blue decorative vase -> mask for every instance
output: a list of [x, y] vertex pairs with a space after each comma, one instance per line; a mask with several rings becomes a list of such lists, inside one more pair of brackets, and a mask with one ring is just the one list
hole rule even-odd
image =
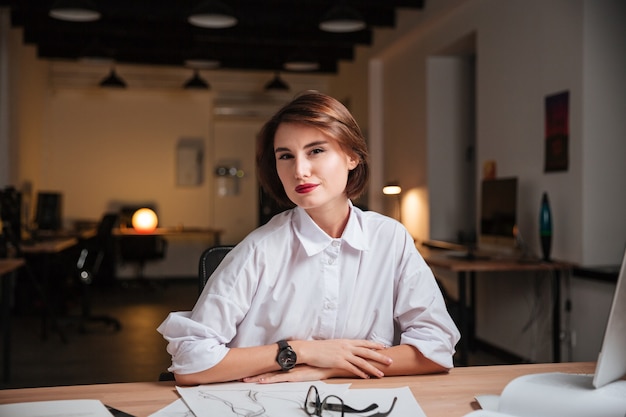
[[544, 192], [541, 201], [539, 224], [539, 231], [542, 254], [542, 259], [545, 261], [549, 261], [550, 257], [552, 237], [552, 218], [550, 206], [547, 194], [548, 193]]

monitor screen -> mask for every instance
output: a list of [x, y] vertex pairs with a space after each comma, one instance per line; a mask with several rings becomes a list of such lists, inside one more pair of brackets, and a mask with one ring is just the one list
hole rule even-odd
[[37, 202], [35, 220], [36, 226], [38, 230], [52, 230], [54, 231], [62, 229], [62, 194], [58, 192], [38, 192], [37, 197]]
[[515, 227], [517, 223], [517, 177], [483, 180], [481, 189], [480, 222], [480, 244], [484, 244], [502, 246], [508, 247], [515, 246]]

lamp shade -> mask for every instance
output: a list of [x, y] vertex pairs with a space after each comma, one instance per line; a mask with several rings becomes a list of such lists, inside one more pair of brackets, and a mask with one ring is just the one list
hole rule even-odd
[[148, 208], [141, 208], [134, 213], [131, 220], [134, 229], [138, 232], [149, 233], [155, 230], [158, 223], [158, 219], [156, 213], [152, 210]]
[[394, 183], [386, 185], [383, 188], [383, 194], [388, 195], [397, 195], [401, 193], [402, 191], [401, 187], [397, 184]]
[[342, 33], [355, 32], [363, 29], [366, 27], [366, 23], [358, 11], [351, 7], [345, 4], [338, 4], [329, 10], [329, 11], [321, 20], [319, 26], [320, 29], [327, 32]]
[[228, 28], [236, 25], [238, 21], [230, 7], [220, 1], [214, 0], [210, 0], [202, 3], [192, 11], [192, 12], [188, 17], [188, 22], [193, 25], [199, 27], [213, 29], [217, 29]]
[[115, 69], [111, 69], [110, 74], [101, 81], [99, 85], [102, 87], [111, 88], [126, 88], [126, 83], [123, 79], [119, 77], [115, 71]]
[[189, 80], [185, 82], [184, 87], [186, 89], [197, 89], [206, 90], [210, 89], [210, 85], [199, 75], [198, 69], [194, 70], [194, 74]]
[[279, 73], [276, 73], [275, 77], [269, 82], [265, 85], [265, 91], [286, 91], [290, 89], [289, 85], [284, 81], [281, 79]]
[[92, 2], [88, 0], [61, 0], [54, 2], [49, 11], [49, 16], [56, 19], [60, 20], [76, 22], [89, 22], [99, 20], [101, 15]]

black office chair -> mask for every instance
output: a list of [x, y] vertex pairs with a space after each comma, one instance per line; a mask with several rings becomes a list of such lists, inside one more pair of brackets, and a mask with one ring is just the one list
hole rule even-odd
[[91, 286], [102, 276], [104, 261], [113, 262], [113, 229], [116, 225], [118, 220], [118, 215], [115, 213], [108, 213], [104, 215], [99, 223], [96, 236], [82, 241], [80, 250], [76, 266], [77, 274], [81, 289], [81, 314], [78, 318], [81, 332], [85, 332], [87, 323], [99, 322], [112, 327], [116, 331], [121, 330], [121, 323], [116, 319], [112, 317], [104, 315], [92, 315], [91, 310]]
[[[217, 268], [221, 262], [234, 246], [224, 245], [226, 246], [216, 246], [206, 249], [201, 255], [199, 262], [199, 293], [201, 293], [204, 287], [213, 273]], [[171, 381], [175, 380], [174, 374], [171, 372], [162, 372], [159, 376], [159, 381]]]
[[232, 250], [234, 246], [225, 245], [223, 246], [216, 246], [206, 249], [201, 255], [199, 263], [199, 293], [201, 293], [210, 277], [228, 253]]

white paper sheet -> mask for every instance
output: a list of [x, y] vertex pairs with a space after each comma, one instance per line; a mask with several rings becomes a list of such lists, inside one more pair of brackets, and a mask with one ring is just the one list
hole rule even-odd
[[102, 402], [98, 400], [57, 400], [55, 401], [45, 401], [18, 403], [0, 405], [0, 417], [101, 417], [111, 417], [111, 413], [106, 408]]
[[[400, 388], [378, 389], [351, 389], [342, 394], [342, 398], [346, 404], [358, 409], [363, 408], [374, 402], [378, 404], [378, 408], [374, 411], [383, 413], [388, 411], [392, 404], [394, 397], [397, 397], [397, 401], [392, 411], [389, 415], [391, 417], [395, 416], [426, 417], [423, 411], [415, 399], [409, 387], [405, 386]], [[360, 414], [354, 414], [344, 414], [347, 416], [357, 416]], [[370, 415], [375, 413], [371, 411], [362, 415]]]
[[178, 399], [167, 406], [156, 412], [148, 416], [150, 417], [195, 417], [192, 412], [182, 399]]
[[[197, 417], [208, 417], [218, 415], [222, 417], [237, 416], [259, 417], [263, 416], [282, 417], [305, 416], [303, 409], [304, 400], [310, 385], [315, 385], [321, 398], [333, 394], [343, 399], [344, 403], [355, 408], [364, 408], [372, 403], [378, 404], [378, 409], [362, 414], [366, 416], [378, 412], [385, 412], [389, 410], [396, 396], [397, 401], [390, 416], [427, 417], [424, 413], [408, 387], [388, 389], [349, 389], [350, 384], [329, 384], [319, 381], [300, 383], [264, 384], [229, 383], [191, 387], [176, 387], [187, 407]], [[191, 414], [184, 414], [183, 404], [172, 404], [150, 417], [187, 417]], [[357, 417], [361, 414], [349, 414], [353, 417]]]
[[232, 383], [196, 386], [197, 387], [176, 387], [179, 393], [186, 404], [196, 417], [211, 417], [219, 415], [220, 417], [241, 416], [253, 417], [268, 416], [276, 417], [305, 415], [302, 410], [305, 398], [311, 385], [316, 385], [321, 398], [331, 394], [343, 396], [351, 384], [327, 384], [319, 381], [302, 383], [255, 384], [249, 383]]

